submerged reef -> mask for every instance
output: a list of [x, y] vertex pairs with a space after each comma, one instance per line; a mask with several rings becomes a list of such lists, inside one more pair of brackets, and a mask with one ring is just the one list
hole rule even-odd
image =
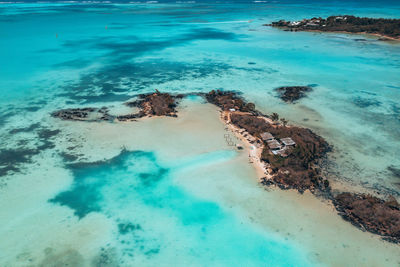
[[[245, 136], [252, 135], [248, 140], [262, 149], [260, 160], [268, 165], [268, 177], [261, 178], [260, 183], [266, 186], [275, 185], [282, 189], [295, 189], [301, 193], [308, 190], [325, 198], [333, 203], [337, 211], [343, 218], [359, 228], [381, 236], [385, 240], [396, 243], [400, 243], [400, 206], [394, 197], [384, 200], [370, 195], [355, 193], [333, 193], [329, 181], [321, 176], [320, 162], [331, 149], [330, 145], [321, 137], [308, 129], [295, 126], [286, 126], [287, 121], [281, 119], [281, 123], [278, 123], [279, 115], [275, 113], [270, 116], [264, 115], [255, 109], [254, 104], [248, 103], [233, 92], [212, 91], [205, 96], [207, 100], [221, 108], [227, 114], [225, 120], [240, 129], [240, 133]], [[277, 148], [280, 144], [277, 140], [286, 140], [285, 149]]]
[[108, 121], [113, 119], [113, 117], [108, 114], [108, 110], [106, 107], [98, 108], [87, 107], [85, 108], [77, 108], [65, 109], [53, 112], [51, 115], [54, 117], [59, 118], [63, 120], [86, 121]]
[[[9, 135], [13, 136], [21, 134], [20, 139], [15, 147], [5, 148], [0, 149], [0, 178], [17, 173], [22, 172], [25, 164], [30, 164], [34, 162], [34, 157], [38, 155], [43, 151], [54, 148], [55, 146], [53, 138], [58, 135], [61, 131], [57, 129], [53, 130], [45, 127], [39, 123], [35, 123], [23, 128], [14, 128], [9, 131]], [[31, 134], [36, 135], [37, 139], [32, 143], [28, 138], [22, 136], [25, 134]], [[5, 179], [0, 179], [0, 186], [5, 183]]]
[[[400, 19], [369, 18], [363, 17], [358, 17], [350, 15], [346, 15], [342, 16], [331, 16], [325, 19], [320, 17], [318, 18], [304, 19], [300, 21], [290, 21], [282, 20], [263, 25], [281, 28], [288, 31], [312, 31], [335, 32], [360, 33], [375, 34], [385, 37], [388, 37], [394, 39], [400, 39]], [[381, 40], [386, 40], [386, 38], [382, 38]]]
[[274, 89], [278, 92], [281, 99], [286, 102], [292, 103], [306, 96], [306, 94], [304, 93], [311, 91], [312, 89], [311, 87], [307, 86], [290, 86], [286, 87], [281, 87]]

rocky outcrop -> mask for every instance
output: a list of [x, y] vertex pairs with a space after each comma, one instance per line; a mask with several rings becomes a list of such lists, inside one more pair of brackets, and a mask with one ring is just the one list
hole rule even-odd
[[63, 120], [84, 121], [111, 121], [115, 120], [122, 121], [130, 121], [147, 116], [169, 116], [176, 117], [177, 113], [176, 108], [178, 99], [182, 99], [183, 95], [178, 95], [174, 96], [167, 93], [160, 93], [157, 89], [155, 93], [145, 94], [139, 95], [137, 100], [125, 103], [130, 107], [138, 107], [139, 109], [138, 113], [133, 113], [116, 116], [110, 116], [108, 108], [104, 107], [100, 108], [87, 107], [83, 108], [77, 108], [65, 109], [53, 112], [52, 116]]
[[183, 95], [178, 95], [174, 96], [167, 93], [160, 93], [157, 89], [155, 93], [147, 94], [143, 94], [139, 95], [139, 99], [137, 100], [125, 103], [127, 105], [130, 107], [137, 107], [141, 110], [138, 113], [119, 116], [116, 118], [120, 121], [125, 121], [143, 117], [148, 116], [166, 116], [177, 117], [177, 109], [176, 111], [177, 104], [177, 100], [183, 98]]
[[160, 93], [157, 89], [155, 93], [139, 95], [139, 99], [125, 104], [131, 107], [138, 107], [141, 109], [143, 116], [176, 116], [177, 110], [176, 112], [177, 100], [183, 98], [182, 94], [174, 96], [170, 94], [166, 93]]
[[289, 86], [287, 87], [280, 87], [276, 89], [274, 89], [278, 92], [281, 99], [286, 102], [292, 103], [306, 96], [306, 93], [312, 90], [312, 88], [308, 86]]
[[340, 215], [346, 220], [350, 221], [354, 225], [364, 230], [381, 235], [385, 239], [396, 243], [400, 243], [400, 205], [392, 196], [386, 201], [370, 195], [345, 192], [339, 194], [333, 198], [333, 202]]
[[209, 102], [216, 105], [222, 109], [223, 110], [227, 110], [234, 109], [238, 111], [247, 112], [255, 112], [255, 105], [252, 103], [247, 103], [234, 92], [226, 92], [218, 90], [217, 91], [213, 90], [206, 94], [205, 97], [208, 102]]

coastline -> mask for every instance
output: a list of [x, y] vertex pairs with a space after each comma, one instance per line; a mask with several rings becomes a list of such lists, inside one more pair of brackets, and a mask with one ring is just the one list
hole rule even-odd
[[[268, 173], [268, 171], [265, 165], [261, 160], [261, 155], [263, 148], [262, 146], [257, 146], [250, 143], [250, 140], [240, 133], [240, 130], [243, 130], [230, 122], [230, 111], [220, 111], [220, 118], [221, 122], [225, 125], [225, 129], [230, 131], [244, 144], [244, 148], [248, 154], [249, 163], [254, 167], [259, 178], [258, 181], [261, 182], [262, 177], [266, 177], [269, 179], [273, 179]], [[225, 120], [226, 116], [229, 120]]]
[[[270, 181], [272, 180], [272, 175], [268, 172], [268, 168], [265, 162], [261, 161], [261, 154], [264, 146], [256, 146], [250, 143], [249, 139], [239, 132], [245, 130], [236, 126], [229, 121], [224, 119], [227, 116], [229, 116], [230, 112], [220, 110], [219, 113], [220, 122], [225, 126], [225, 130], [229, 131], [235, 135], [244, 145], [244, 149], [248, 155], [249, 163], [252, 165], [256, 172], [258, 177], [258, 182], [266, 181], [263, 178]], [[351, 184], [346, 183], [348, 182], [335, 180], [330, 182], [333, 190], [338, 191], [362, 192], [366, 194], [371, 193], [371, 191], [359, 185]], [[269, 123], [273, 123], [273, 121], [267, 118], [263, 118]], [[297, 192], [297, 189], [289, 189], [289, 191]], [[330, 203], [329, 204], [330, 207], [334, 208], [334, 204]], [[145, 117], [140, 119], [142, 120], [150, 117]], [[285, 127], [291, 127], [289, 124]], [[274, 187], [278, 188], [277, 186]]]
[[[295, 32], [301, 32], [320, 33], [344, 34], [353, 35], [359, 35], [364, 36], [371, 39], [376, 39], [376, 40], [385, 42], [388, 41], [392, 41], [396, 43], [396, 44], [400, 43], [400, 37], [398, 38], [393, 37], [377, 33], [359, 32], [338, 31], [327, 31], [317, 30], [313, 30], [309, 29], [311, 30], [299, 30]], [[275, 27], [284, 30], [290, 29], [291, 28], [283, 27]]]

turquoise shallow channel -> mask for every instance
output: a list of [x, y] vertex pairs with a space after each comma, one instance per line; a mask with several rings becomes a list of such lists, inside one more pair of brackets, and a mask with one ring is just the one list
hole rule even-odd
[[[188, 264], [221, 265], [243, 265], [250, 266], [269, 265], [306, 266], [307, 262], [298, 250], [286, 243], [264, 235], [241, 223], [233, 216], [225, 212], [215, 203], [198, 199], [171, 183], [174, 168], [168, 168], [160, 166], [154, 153], [138, 151], [130, 152], [124, 150], [121, 154], [105, 162], [100, 162], [74, 165], [70, 167], [74, 175], [74, 183], [69, 190], [59, 193], [51, 202], [67, 206], [74, 210], [75, 215], [82, 218], [91, 212], [99, 212], [104, 214], [118, 225], [115, 246], [112, 250], [109, 243], [104, 247], [104, 251], [98, 260], [101, 266], [101, 259], [115, 256], [114, 250], [119, 251], [118, 264], [132, 264], [137, 257], [154, 258], [165, 264], [173, 265], [176, 261]], [[196, 160], [192, 164], [201, 165], [209, 161], [222, 160], [226, 157], [231, 157], [231, 151], [221, 153], [215, 152], [201, 157], [200, 162]], [[189, 167], [190, 162], [185, 162], [185, 168]]]
[[[400, 18], [400, 1], [229, 1], [218, 3], [209, 1], [109, 2], [92, 2], [0, 3], [0, 237], [0, 266], [400, 266], [400, 250], [398, 245], [388, 243], [369, 233], [362, 232], [340, 218], [329, 205], [313, 196], [278, 190], [266, 190], [257, 183], [257, 175], [248, 161], [246, 151], [237, 151], [227, 145], [224, 138], [225, 131], [216, 108], [206, 103], [201, 97], [189, 95], [178, 106], [178, 118], [147, 118], [142, 121], [125, 123], [97, 122], [93, 123], [61, 121], [49, 115], [57, 109], [81, 107], [108, 107], [114, 116], [133, 111], [122, 104], [140, 94], [155, 91], [177, 93], [208, 92], [215, 89], [236, 91], [264, 113], [277, 112], [291, 123], [310, 128], [334, 146], [323, 169], [333, 184], [400, 197], [400, 41], [379, 41], [378, 37], [337, 33], [286, 32], [262, 25], [281, 19], [290, 20], [344, 14], [373, 17]], [[313, 91], [295, 104], [283, 103], [274, 88], [294, 85], [311, 86]]]

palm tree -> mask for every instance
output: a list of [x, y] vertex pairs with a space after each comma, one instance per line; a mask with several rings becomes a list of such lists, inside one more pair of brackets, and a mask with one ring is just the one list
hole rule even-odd
[[279, 119], [279, 114], [278, 114], [274, 112], [273, 114], [272, 112], [271, 119], [274, 121], [278, 121]]

